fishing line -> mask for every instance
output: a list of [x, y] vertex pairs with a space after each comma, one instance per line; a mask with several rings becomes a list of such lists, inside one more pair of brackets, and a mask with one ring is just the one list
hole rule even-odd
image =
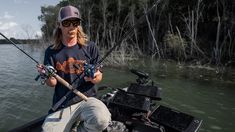
[[[145, 16], [149, 14], [154, 8], [155, 6], [156, 8], [157, 4], [156, 2], [148, 11], [145, 11], [143, 15], [138, 19], [136, 23], [132, 26], [124, 33], [113, 47], [109, 49], [107, 53], [96, 63], [94, 67], [95, 69], [103, 66], [101, 64], [112, 52], [112, 51], [116, 49], [116, 47], [120, 46], [124, 40], [131, 36], [133, 34], [134, 30], [134, 28], [138, 26], [142, 23], [145, 18]], [[69, 91], [52, 107], [52, 111], [53, 110], [55, 111], [67, 98], [72, 92], [73, 91]], [[80, 77], [79, 75], [78, 77], [74, 79], [77, 80], [77, 78], [81, 78]]]
[[12, 46], [13, 45], [22, 52], [26, 55], [32, 60], [36, 63], [39, 64], [40, 64], [37, 60], [32, 57], [27, 53], [16, 45], [16, 43], [15, 43], [11, 40], [6, 37], [6, 36], [1, 33], [0, 34], [0, 35], [10, 42], [11, 42]]
[[[71, 91], [72, 91], [78, 96], [84, 100], [87, 101], [87, 97], [82, 93], [75, 88], [65, 80], [58, 75], [56, 74], [56, 70], [51, 66], [47, 66], [49, 65], [45, 66], [43, 64], [43, 67], [45, 71], [46, 76], [52, 76], [56, 78], [57, 80], [58, 81], [66, 87]], [[40, 65], [40, 64], [37, 60], [32, 57], [27, 53], [16, 45], [16, 43], [15, 43], [9, 39], [4, 35], [1, 32], [0, 35], [2, 36], [12, 44], [18, 49], [26, 55], [32, 60], [38, 64], [36, 65]]]
[[[148, 11], [144, 12], [144, 14], [138, 19], [136, 23], [127, 30], [127, 32], [125, 32], [117, 42], [98, 62], [94, 67], [96, 68], [100, 67], [102, 62], [109, 56], [114, 49], [122, 44], [122, 42], [133, 34], [135, 26], [136, 27], [140, 25], [143, 21], [146, 15], [148, 15], [154, 8], [158, 4], [154, 4]], [[70, 91], [66, 93], [66, 95], [57, 102], [56, 105], [54, 105], [52, 109], [55, 111], [66, 99], [69, 94], [73, 92], [78, 93], [77, 95], [84, 99], [85, 101], [87, 98], [87, 97], [78, 91], [77, 90], [77, 89], [72, 87], [72, 85], [68, 84], [66, 81], [61, 78], [56, 74], [54, 72], [54, 76], [55, 74], [57, 78], [58, 79], [66, 84]], [[14, 42], [9, 39], [4, 35], [1, 32], [0, 35], [2, 36], [12, 44], [18, 49], [26, 55], [32, 60], [38, 64], [40, 64], [40, 63], [23, 50], [17, 46]], [[75, 81], [77, 79], [76, 77]], [[80, 77], [79, 75], [78, 78]]]

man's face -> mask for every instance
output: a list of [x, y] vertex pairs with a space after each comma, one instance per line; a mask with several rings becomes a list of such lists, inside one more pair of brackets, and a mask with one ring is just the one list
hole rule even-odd
[[59, 27], [62, 31], [63, 38], [64, 37], [70, 39], [77, 37], [78, 27], [79, 25], [80, 27], [80, 21], [79, 19], [75, 19], [71, 18], [73, 19], [67, 19], [61, 22], [60, 21], [60, 25]]

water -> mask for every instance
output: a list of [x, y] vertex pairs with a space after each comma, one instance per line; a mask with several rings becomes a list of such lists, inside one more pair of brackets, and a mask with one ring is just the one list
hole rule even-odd
[[177, 109], [191, 114], [204, 120], [202, 126], [201, 131], [213, 132], [217, 131], [226, 132], [232, 132], [234, 127], [235, 107], [235, 101], [233, 97], [235, 93], [234, 86], [229, 84], [213, 81], [209, 82], [210, 81], [198, 81], [186, 80], [182, 82], [184, 80], [172, 79], [162, 80], [161, 83], [164, 88], [164, 92], [165, 92], [163, 104], [165, 104]]
[[[28, 121], [45, 114], [49, 107], [51, 102], [52, 90], [41, 85], [40, 82], [36, 82], [34, 79], [37, 74], [36, 70], [35, 63], [28, 58], [22, 53], [13, 46], [11, 45], [0, 45], [0, 98], [1, 102], [0, 109], [0, 131], [6, 131], [14, 127], [18, 126], [27, 122]], [[35, 59], [42, 60], [41, 56], [37, 53], [32, 53], [30, 49], [27, 49], [28, 53], [32, 55]], [[21, 46], [22, 49], [26, 46]]]
[[[202, 74], [206, 71], [184, 68], [179, 68], [175, 63], [155, 62], [156, 61], [145, 63], [147, 62], [138, 61], [138, 63], [134, 63], [128, 66], [131, 68], [138, 68], [149, 73], [152, 78], [163, 90], [162, 100], [159, 104], [167, 106], [203, 119], [203, 123], [200, 129], [203, 132], [233, 132], [235, 122], [234, 120], [235, 116], [235, 100], [233, 96], [235, 95], [235, 84], [233, 81], [223, 80], [217, 80], [208, 74], [206, 75]], [[12, 45], [0, 45], [0, 103], [0, 131], [5, 131], [23, 124], [29, 121], [46, 114], [51, 105], [53, 89], [42, 85], [34, 80], [37, 74], [34, 62], [29, 59]], [[106, 68], [104, 70], [104, 75], [103, 80], [100, 86], [120, 87], [119, 88], [127, 86], [131, 82], [135, 82], [136, 76], [132, 74], [126, 69]], [[42, 61], [43, 59], [43, 49], [33, 49], [27, 45], [20, 46], [37, 60]]]

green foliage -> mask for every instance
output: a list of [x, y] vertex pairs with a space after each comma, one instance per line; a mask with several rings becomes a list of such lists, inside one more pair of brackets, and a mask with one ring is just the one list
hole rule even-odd
[[185, 48], [187, 43], [185, 39], [181, 38], [178, 34], [173, 34], [169, 32], [168, 31], [164, 37], [163, 36], [163, 40], [164, 44], [168, 47], [169, 52], [172, 52], [174, 56], [174, 58], [178, 59], [176, 60], [181, 60], [186, 58], [185, 53]]
[[[81, 12], [83, 21], [82, 25], [86, 32], [90, 37], [90, 39], [96, 42], [100, 48], [109, 49], [116, 43], [124, 38], [123, 34], [125, 34], [137, 21], [143, 15], [145, 11], [152, 7], [155, 2], [157, 4], [153, 11], [143, 20], [139, 26], [134, 28], [133, 32], [130, 32], [128, 38], [125, 42], [128, 45], [125, 50], [129, 50], [131, 46], [134, 49], [138, 49], [148, 55], [159, 53], [162, 58], [175, 58], [176, 55], [178, 60], [183, 60], [190, 61], [195, 59], [199, 60], [206, 58], [206, 62], [213, 62], [215, 60], [220, 60], [224, 62], [228, 61], [233, 62], [235, 57], [235, 39], [232, 37], [235, 36], [235, 12], [234, 8], [235, 4], [234, 0], [196, 0], [192, 1], [184, 0], [64, 0], [59, 2], [56, 6], [41, 6], [41, 15], [37, 18], [44, 23], [43, 24], [41, 29], [45, 40], [50, 40], [56, 24], [57, 14], [60, 7], [67, 5], [72, 5], [79, 8]], [[212, 52], [220, 52], [213, 54], [218, 54], [221, 56], [213, 56]], [[216, 48], [215, 46], [215, 42], [218, 42]], [[149, 21], [147, 24], [147, 17]]]
[[43, 22], [43, 26], [41, 28], [42, 33], [43, 31], [43, 36], [46, 41], [47, 39], [47, 41], [51, 39], [53, 32], [54, 29], [56, 25], [56, 21], [59, 8], [56, 6], [42, 6], [41, 9], [41, 13], [43, 13], [39, 16], [38, 17], [39, 20]]
[[174, 34], [173, 34], [169, 32], [166, 32], [168, 33], [164, 36], [163, 40], [166, 45], [171, 49], [176, 50], [184, 50], [184, 48], [186, 45], [186, 41], [183, 39], [179, 37], [181, 36]]

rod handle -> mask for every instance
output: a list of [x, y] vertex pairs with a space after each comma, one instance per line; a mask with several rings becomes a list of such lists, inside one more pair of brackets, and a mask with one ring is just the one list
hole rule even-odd
[[69, 83], [59, 76], [60, 75], [55, 74], [54, 76], [57, 80], [58, 81], [68, 88], [69, 89], [71, 90], [78, 96], [82, 99], [86, 101], [88, 100], [88, 97], [84, 95], [84, 94], [77, 90], [78, 89], [73, 88], [73, 86], [69, 84]]

